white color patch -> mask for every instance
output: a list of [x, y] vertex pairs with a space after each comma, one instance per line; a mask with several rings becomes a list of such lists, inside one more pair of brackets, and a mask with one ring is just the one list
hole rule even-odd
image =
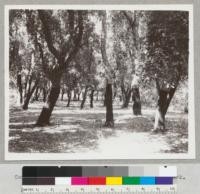
[[71, 185], [71, 178], [69, 177], [55, 177], [55, 185]]
[[159, 167], [159, 176], [174, 177], [178, 176], [177, 175], [177, 167], [175, 166], [163, 166]]

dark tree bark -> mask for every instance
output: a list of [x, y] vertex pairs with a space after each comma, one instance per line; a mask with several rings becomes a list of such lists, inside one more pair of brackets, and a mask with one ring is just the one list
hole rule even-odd
[[40, 91], [39, 85], [38, 87], [37, 85], [35, 92], [34, 99], [35, 101], [39, 101]]
[[185, 100], [184, 113], [188, 113], [188, 94], [185, 95]]
[[26, 76], [25, 84], [23, 85], [25, 85], [24, 88], [24, 98], [27, 92], [28, 82], [28, 76]]
[[106, 88], [106, 101], [105, 99], [106, 103], [106, 119], [105, 126], [108, 127], [114, 127], [113, 112], [113, 104], [112, 100], [113, 102], [112, 97], [113, 99], [112, 90], [112, 85], [111, 83], [107, 83]]
[[46, 102], [47, 94], [46, 89], [44, 88], [42, 88], [43, 94], [43, 102]]
[[93, 104], [94, 94], [95, 90], [93, 89], [91, 90], [90, 99], [90, 108], [93, 108]]
[[46, 104], [46, 106], [44, 106], [38, 119], [36, 125], [40, 126], [44, 126], [49, 124], [50, 118], [55, 105], [60, 93], [60, 83], [52, 83], [52, 84], [48, 98]]
[[77, 96], [76, 92], [74, 92], [73, 101], [77, 101]]
[[141, 111], [141, 104], [140, 95], [139, 88], [134, 88], [132, 89], [133, 95], [132, 93], [133, 108], [133, 114], [136, 115], [141, 115], [142, 114]]
[[[31, 74], [32, 75], [28, 75], [27, 78], [25, 85], [26, 85], [25, 89], [24, 98], [26, 98], [27, 94], [29, 94], [31, 91], [31, 87], [33, 79], [33, 75]], [[29, 79], [28, 80], [28, 78], [29, 78]], [[27, 87], [28, 87], [28, 88], [27, 89]]]
[[121, 103], [123, 99], [122, 100], [122, 95], [121, 96], [120, 94], [119, 99]]
[[65, 89], [63, 87], [62, 89], [61, 92], [62, 90], [61, 97], [61, 101], [65, 100], [64, 99]]
[[83, 97], [80, 108], [83, 109], [84, 107], [85, 102], [87, 97], [88, 87], [87, 85], [85, 88], [85, 90], [83, 96]]
[[97, 91], [96, 96], [96, 101], [99, 101], [99, 91]]
[[67, 91], [68, 100], [67, 107], [71, 106], [70, 105], [71, 99], [71, 91], [69, 91], [71, 90]]
[[81, 93], [78, 93], [78, 97], [77, 100], [80, 101], [80, 97]]
[[106, 104], [106, 93], [105, 91], [104, 98], [103, 105], [105, 108]]
[[22, 64], [21, 59], [19, 54], [20, 42], [16, 40], [13, 43], [13, 47], [9, 47], [12, 48], [9, 52], [10, 52], [10, 57], [9, 64], [10, 62], [9, 66], [12, 67], [10, 66], [15, 66], [17, 69], [17, 87], [19, 94], [19, 96], [20, 104], [24, 103], [23, 102], [23, 93], [22, 78], [21, 74], [22, 70]]
[[129, 103], [131, 98], [131, 94], [132, 92], [130, 88], [126, 88], [128, 89], [126, 91], [125, 89], [122, 85], [121, 87], [122, 93], [123, 99], [122, 97], [123, 101], [122, 108], [128, 108]]
[[39, 80], [36, 80], [34, 86], [31, 88], [27, 94], [22, 108], [25, 110], [29, 109], [28, 108], [29, 103], [32, 96], [37, 86], [38, 86]]
[[128, 108], [131, 96], [131, 90], [130, 90], [126, 93], [125, 97], [125, 101], [123, 105], [123, 108]]
[[18, 89], [20, 96], [20, 104], [24, 103], [23, 102], [23, 91], [22, 84], [21, 73], [18, 73], [17, 78], [17, 83]]
[[188, 106], [186, 104], [184, 108], [184, 113], [188, 113]]
[[165, 125], [165, 116], [167, 112], [168, 108], [176, 90], [177, 86], [173, 88], [161, 89], [159, 85], [158, 81], [156, 81], [156, 86], [158, 94], [157, 107], [155, 116], [154, 131], [164, 131], [166, 130]]
[[113, 99], [115, 99], [117, 95], [117, 85], [115, 81], [113, 85], [114, 86], [114, 90]]

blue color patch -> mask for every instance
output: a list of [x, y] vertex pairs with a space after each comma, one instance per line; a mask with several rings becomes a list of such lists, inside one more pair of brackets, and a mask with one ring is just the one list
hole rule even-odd
[[140, 177], [140, 185], [155, 185], [156, 184], [155, 177]]

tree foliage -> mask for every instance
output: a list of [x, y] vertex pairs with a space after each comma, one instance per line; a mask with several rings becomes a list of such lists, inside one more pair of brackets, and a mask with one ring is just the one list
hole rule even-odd
[[150, 11], [146, 12], [147, 18], [147, 30], [146, 37], [147, 53], [145, 66], [144, 70], [146, 76], [150, 79], [155, 79], [157, 77], [162, 88], [166, 88], [167, 86], [171, 86], [175, 87], [181, 79], [187, 78], [188, 72], [188, 67], [189, 45], [189, 39], [188, 12], [170, 11]]

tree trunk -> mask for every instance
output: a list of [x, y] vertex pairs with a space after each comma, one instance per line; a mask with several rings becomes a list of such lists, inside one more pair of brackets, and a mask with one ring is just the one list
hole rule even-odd
[[46, 102], [47, 93], [45, 88], [42, 89], [43, 93], [43, 102]]
[[27, 92], [28, 83], [29, 79], [28, 80], [29, 76], [30, 75], [27, 75], [25, 80], [24, 91], [24, 98]]
[[165, 116], [167, 112], [168, 108], [173, 97], [176, 90], [176, 88], [172, 88], [167, 90], [159, 89], [158, 94], [159, 94], [157, 103], [157, 107], [155, 116], [154, 131], [164, 131], [166, 130], [165, 125]]
[[106, 104], [106, 93], [105, 91], [104, 98], [103, 105], [105, 108]]
[[23, 102], [23, 94], [22, 81], [20, 72], [17, 76], [17, 84], [20, 97], [20, 104], [24, 103]]
[[29, 103], [32, 96], [39, 82], [39, 80], [36, 80], [34, 86], [33, 85], [32, 89], [30, 89], [26, 96], [26, 98], [24, 102], [24, 104], [22, 108], [25, 110], [29, 109], [28, 108]]
[[185, 100], [184, 113], [188, 113], [188, 92], [185, 96]]
[[93, 108], [93, 104], [94, 92], [95, 90], [92, 89], [91, 91], [90, 98], [90, 108]]
[[115, 81], [114, 83], [114, 92], [113, 97], [114, 101], [117, 95], [117, 85]]
[[106, 11], [103, 11], [102, 14], [102, 28], [101, 45], [101, 51], [103, 62], [107, 69], [106, 84], [105, 100], [106, 110], [106, 119], [105, 126], [108, 127], [114, 127], [113, 112], [113, 102], [112, 85], [112, 76], [113, 78], [111, 71], [111, 66], [109, 63], [106, 50], [107, 32], [107, 15]]
[[111, 83], [107, 83], [106, 86], [106, 101], [105, 99], [106, 103], [106, 119], [105, 126], [108, 127], [114, 127], [113, 112], [113, 104], [112, 100], [113, 102], [112, 97], [113, 99], [112, 90], [112, 85]]
[[61, 101], [65, 100], [64, 99], [65, 90], [63, 88], [62, 90], [61, 97]]
[[125, 92], [124, 97], [124, 101], [122, 107], [123, 108], [127, 108], [129, 104], [131, 96], [131, 91], [132, 93], [131, 89], [127, 89], [129, 90]]
[[159, 130], [164, 131], [165, 129], [165, 107], [167, 102], [167, 98], [168, 92], [166, 91], [160, 90], [159, 93], [157, 104], [156, 114], [155, 115], [155, 119], [154, 130]]
[[27, 83], [28, 89], [27, 91], [27, 88], [25, 94], [24, 92], [24, 97], [27, 97], [25, 96], [31, 92], [31, 87], [33, 79], [33, 75], [31, 74], [29, 79]]
[[83, 109], [84, 107], [85, 102], [87, 97], [88, 87], [86, 85], [85, 91], [83, 95], [83, 98], [81, 103], [81, 107], [79, 108]]
[[76, 100], [80, 101], [80, 97], [81, 93], [78, 93], [78, 99]]
[[77, 96], [76, 92], [74, 92], [73, 101], [77, 101]]
[[119, 99], [121, 103], [122, 101], [122, 95], [119, 95]]
[[49, 124], [50, 118], [55, 105], [60, 93], [60, 83], [52, 83], [52, 84], [48, 98], [46, 104], [43, 108], [39, 117], [36, 124], [38, 126], [44, 126]]
[[188, 112], [188, 105], [186, 104], [185, 103], [184, 112], [185, 113], [187, 114]]
[[125, 101], [125, 89], [123, 84], [121, 84], [121, 91], [122, 103], [123, 101], [122, 108]]
[[39, 89], [41, 88], [37, 87], [35, 91], [35, 93], [34, 100], [37, 101], [39, 100], [39, 95], [40, 97]]
[[134, 88], [132, 89], [133, 93], [132, 95], [133, 105], [133, 114], [136, 115], [141, 115], [141, 102], [140, 97], [139, 88]]
[[96, 96], [96, 101], [100, 100], [99, 99], [99, 91], [97, 91]]
[[67, 107], [71, 106], [70, 105], [71, 99], [71, 93], [70, 89], [67, 93], [68, 99]]

